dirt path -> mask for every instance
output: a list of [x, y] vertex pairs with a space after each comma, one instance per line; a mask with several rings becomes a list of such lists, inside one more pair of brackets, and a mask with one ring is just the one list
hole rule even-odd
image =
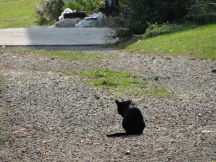
[[[108, 59], [104, 59], [95, 61], [68, 61], [27, 55], [11, 54], [7, 52], [0, 53], [0, 74], [6, 77], [7, 81], [0, 99], [0, 109], [8, 114], [4, 117], [0, 118], [0, 122], [5, 128], [5, 130], [0, 130], [1, 134], [7, 138], [6, 142], [0, 142], [0, 161], [119, 161], [199, 161], [203, 162], [216, 160], [216, 74], [211, 71], [216, 68], [216, 62], [201, 60], [195, 60], [177, 57], [164, 57], [136, 54], [129, 54], [119, 51], [102, 51], [105, 53], [119, 57]], [[146, 80], [167, 88], [176, 92], [175, 97], [160, 98], [156, 97], [124, 96], [120, 97], [118, 94], [114, 94], [98, 89], [90, 87], [76, 79], [75, 76], [66, 76], [55, 71], [66, 68], [85, 70], [100, 68], [107, 68], [132, 72], [141, 76]], [[141, 109], [144, 115], [147, 126], [142, 135], [117, 138], [107, 138], [106, 134], [119, 132], [123, 131], [121, 124], [121, 118], [116, 111], [115, 99], [132, 99]], [[154, 117], [159, 116], [160, 120]]]

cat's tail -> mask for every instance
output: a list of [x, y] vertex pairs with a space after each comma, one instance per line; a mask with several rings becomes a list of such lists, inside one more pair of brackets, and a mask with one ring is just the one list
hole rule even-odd
[[113, 134], [107, 134], [107, 137], [116, 137], [127, 136], [129, 134], [125, 133], [115, 133]]

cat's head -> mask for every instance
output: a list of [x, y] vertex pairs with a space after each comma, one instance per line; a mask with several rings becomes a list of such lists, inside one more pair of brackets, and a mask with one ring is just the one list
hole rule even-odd
[[122, 116], [124, 116], [125, 110], [127, 110], [130, 106], [132, 102], [131, 100], [123, 101], [121, 102], [117, 100], [115, 100], [115, 102], [117, 105], [117, 109], [118, 113]]

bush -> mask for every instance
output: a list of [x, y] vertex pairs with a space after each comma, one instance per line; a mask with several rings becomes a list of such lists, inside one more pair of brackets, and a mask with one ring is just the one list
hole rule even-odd
[[42, 0], [39, 6], [37, 6], [38, 20], [38, 24], [42, 25], [47, 24], [51, 24], [55, 23], [58, 18], [61, 14], [62, 10], [63, 12], [64, 1], [62, 0]]
[[[179, 0], [173, 1], [167, 0], [163, 1], [159, 0], [135, 0], [137, 1], [131, 0], [123, 0], [121, 4], [123, 16], [121, 24], [122, 24], [122, 27], [125, 27], [129, 29], [129, 34], [143, 34], [148, 26], [148, 24], [153, 24], [156, 22], [160, 24], [160, 23], [164, 23], [168, 21], [171, 22], [178, 22], [183, 20], [187, 13], [188, 0]], [[125, 11], [126, 8], [126, 13]]]
[[208, 23], [216, 22], [216, 4], [215, 0], [193, 0], [191, 4], [188, 9], [189, 12], [188, 13], [187, 18], [196, 22], [199, 23], [203, 24]]
[[181, 24], [175, 24], [165, 23], [163, 24], [153, 24], [149, 25], [144, 34], [143, 37], [144, 38], [154, 37], [159, 35], [171, 33], [180, 32], [192, 29], [196, 27], [198, 27], [194, 24], [189, 23]]
[[100, 8], [104, 1], [105, 0], [67, 0], [64, 6], [62, 7], [65, 8], [69, 8], [73, 10], [81, 11], [85, 11], [88, 13], [86, 14], [91, 14], [95, 12], [98, 12], [99, 8]]
[[86, 11], [88, 15], [98, 11], [104, 1], [105, 0], [42, 0], [40, 4], [37, 8], [38, 20], [38, 24], [42, 25], [47, 24], [51, 24], [55, 23], [58, 18], [61, 14], [62, 12], [65, 8], [69, 8], [73, 10], [82, 11]]

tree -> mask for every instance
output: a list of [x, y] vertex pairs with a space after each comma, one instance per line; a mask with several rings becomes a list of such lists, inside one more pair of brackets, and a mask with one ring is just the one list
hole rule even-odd
[[[186, 16], [188, 3], [191, 0], [139, 0], [135, 0], [137, 1], [131, 0], [122, 0], [121, 3], [122, 7], [123, 19], [123, 26], [129, 29], [130, 34], [143, 34], [148, 25], [149, 24], [157, 22], [158, 23], [163, 23], [169, 21], [171, 22], [176, 21], [180, 21]], [[127, 8], [127, 12], [123, 11]]]
[[62, 0], [42, 0], [40, 4], [37, 8], [37, 12], [39, 16], [38, 21], [39, 24], [41, 25], [49, 23], [54, 23], [57, 19], [58, 21], [58, 17], [61, 15], [62, 9], [63, 11], [64, 1]]
[[215, 0], [193, 0], [188, 9], [189, 12], [188, 13], [187, 18], [191, 19], [189, 20], [194, 20], [195, 22], [202, 23], [207, 23], [216, 22], [216, 4]]

